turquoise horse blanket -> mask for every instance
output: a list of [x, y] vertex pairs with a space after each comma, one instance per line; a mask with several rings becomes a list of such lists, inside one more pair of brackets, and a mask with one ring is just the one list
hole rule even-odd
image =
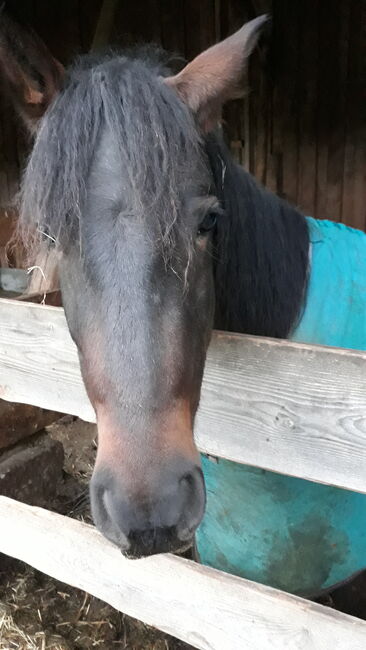
[[366, 350], [366, 233], [326, 220], [322, 221], [307, 217], [310, 237], [310, 275], [305, 308], [300, 321], [291, 338], [296, 341], [362, 350]]
[[[366, 566], [366, 495], [314, 483], [219, 459], [217, 463], [203, 456], [202, 460], [207, 492], [207, 510], [203, 521], [197, 532], [197, 549], [201, 562], [216, 568], [297, 594], [312, 595], [343, 581]], [[291, 337], [294, 341], [366, 350], [366, 234], [340, 224], [307, 218], [311, 243], [309, 255], [310, 273], [307, 295], [301, 318]]]

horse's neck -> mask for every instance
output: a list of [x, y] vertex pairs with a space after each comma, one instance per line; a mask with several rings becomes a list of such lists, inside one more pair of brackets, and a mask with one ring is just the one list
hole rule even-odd
[[288, 337], [299, 318], [304, 299], [307, 279], [309, 240], [307, 224], [304, 216], [279, 198], [260, 187], [251, 176], [234, 163], [222, 147], [217, 144], [209, 152], [217, 189], [227, 214], [219, 221], [217, 233], [217, 259], [215, 267], [216, 311], [215, 326], [221, 329], [284, 338]]

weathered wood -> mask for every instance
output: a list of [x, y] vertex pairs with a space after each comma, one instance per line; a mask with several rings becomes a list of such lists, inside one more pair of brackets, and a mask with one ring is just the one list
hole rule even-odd
[[51, 250], [44, 246], [40, 250], [35, 259], [33, 264], [29, 269], [30, 279], [27, 291], [30, 295], [37, 293], [46, 293], [52, 291], [57, 291], [59, 287], [58, 267], [59, 257], [55, 250], [51, 249]]
[[95, 417], [81, 379], [77, 354], [66, 325], [64, 313], [61, 308], [5, 299], [0, 301], [0, 398], [34, 405], [56, 410], [41, 404], [63, 404], [66, 409], [65, 413], [76, 415], [88, 421], [94, 421]]
[[104, 48], [108, 45], [113, 23], [118, 0], [103, 0], [95, 33], [90, 49], [93, 51]]
[[[327, 181], [326, 193], [327, 209], [326, 214], [336, 221], [342, 221], [342, 184], [340, 180], [343, 175], [344, 166], [345, 124], [345, 113], [347, 86], [348, 82], [347, 75], [347, 62], [348, 50], [347, 46], [349, 17], [347, 17], [349, 0], [343, 0], [329, 23], [329, 40], [334, 44], [331, 51], [328, 44], [328, 61], [332, 64], [328, 66], [327, 72], [329, 87], [328, 96], [329, 110], [326, 117], [328, 132], [327, 140], [328, 148]], [[329, 11], [334, 6], [332, 0], [322, 0], [323, 11]]]
[[0, 455], [0, 495], [17, 499], [30, 505], [41, 506], [47, 506], [54, 499], [63, 476], [64, 452], [62, 442], [52, 439], [47, 433], [36, 435], [30, 440], [19, 443], [10, 449], [3, 451]]
[[84, 590], [107, 602], [117, 609], [165, 631], [203, 650], [244, 650], [282, 650], [286, 648], [300, 648], [304, 650], [364, 650], [366, 643], [366, 623], [322, 606], [194, 563], [171, 555], [162, 555], [140, 560], [128, 560], [92, 527], [48, 511], [28, 506], [0, 496], [0, 551], [22, 560], [57, 579]]
[[62, 415], [53, 411], [38, 408], [32, 405], [9, 402], [0, 399], [0, 451], [12, 445], [21, 440], [30, 436], [59, 419]]
[[[318, 0], [313, 0], [305, 5], [295, 6], [298, 12], [301, 29], [296, 47], [300, 51], [299, 66], [302, 82], [298, 130], [298, 172], [297, 176], [298, 186], [297, 204], [308, 215], [315, 204], [316, 194], [316, 142], [315, 138], [316, 130], [316, 101], [318, 89], [317, 85], [318, 41], [317, 24]], [[286, 90], [282, 86], [282, 94], [286, 94]]]
[[26, 290], [28, 282], [28, 278], [25, 270], [21, 269], [11, 268], [0, 268], [0, 290], [20, 294]]
[[[351, 226], [366, 229], [366, 126], [364, 114], [365, 66], [366, 6], [362, 0], [355, 1], [349, 0], [350, 21], [348, 49], [348, 72], [347, 95], [345, 124], [346, 130], [342, 217], [343, 222]], [[361, 221], [363, 216], [363, 226]]]
[[[292, 343], [285, 341], [216, 333], [210, 346], [204, 379], [201, 403], [195, 428], [197, 444], [204, 452], [275, 471], [366, 493], [366, 353]], [[72, 414], [93, 422], [95, 417], [81, 380], [76, 350], [68, 332], [63, 309], [4, 300], [0, 300], [0, 397]]]
[[39, 304], [52, 305], [50, 306], [61, 307], [62, 305], [62, 297], [61, 292], [58, 288], [57, 290], [52, 290], [40, 293], [36, 291], [37, 292], [31, 293], [24, 293], [18, 296], [12, 297], [13, 300], [31, 302]]
[[[17, 219], [17, 215], [13, 208], [0, 208], [0, 266], [6, 268], [10, 266], [18, 268], [22, 268], [24, 267], [26, 255], [23, 246], [16, 239], [15, 234]], [[5, 196], [2, 185], [2, 177], [4, 174], [1, 170], [1, 155], [0, 158], [0, 204], [5, 202]], [[0, 104], [0, 116], [1, 114], [1, 102]], [[1, 145], [1, 136], [0, 138], [0, 147]]]

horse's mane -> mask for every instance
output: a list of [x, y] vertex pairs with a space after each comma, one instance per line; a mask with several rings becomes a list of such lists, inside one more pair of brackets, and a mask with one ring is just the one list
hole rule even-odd
[[[126, 207], [137, 218], [146, 216], [157, 221], [163, 244], [172, 243], [182, 192], [177, 193], [192, 176], [192, 160], [204, 167], [200, 138], [192, 116], [186, 107], [161, 79], [169, 73], [161, 52], [151, 46], [127, 52], [123, 55], [82, 56], [68, 72], [64, 87], [42, 122], [25, 172], [21, 192], [20, 227], [26, 240], [35, 228], [63, 249], [71, 242], [78, 241], [87, 191], [86, 184], [103, 126], [108, 126], [118, 147], [127, 192]], [[202, 175], [201, 169], [196, 173]]]
[[288, 337], [298, 320], [305, 297], [308, 270], [309, 236], [305, 217], [287, 203], [258, 185], [255, 179], [234, 162], [219, 136], [208, 140], [207, 149], [216, 185], [216, 190], [227, 215], [219, 219], [216, 236], [215, 267], [216, 310], [215, 326], [219, 329], [284, 338]]

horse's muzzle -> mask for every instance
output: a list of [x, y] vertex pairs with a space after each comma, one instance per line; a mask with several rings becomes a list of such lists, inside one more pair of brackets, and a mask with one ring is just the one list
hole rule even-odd
[[106, 537], [120, 548], [123, 554], [131, 558], [140, 558], [160, 553], [173, 552], [183, 552], [191, 545], [195, 531], [202, 519], [205, 507], [205, 490], [202, 469], [195, 464], [189, 471], [185, 471], [179, 478], [171, 475], [170, 482], [157, 481], [159, 492], [145, 494], [143, 499], [140, 495], [126, 499], [129, 488], [113, 478], [110, 473], [102, 470], [96, 470], [91, 481], [91, 501], [93, 518], [97, 527]]

